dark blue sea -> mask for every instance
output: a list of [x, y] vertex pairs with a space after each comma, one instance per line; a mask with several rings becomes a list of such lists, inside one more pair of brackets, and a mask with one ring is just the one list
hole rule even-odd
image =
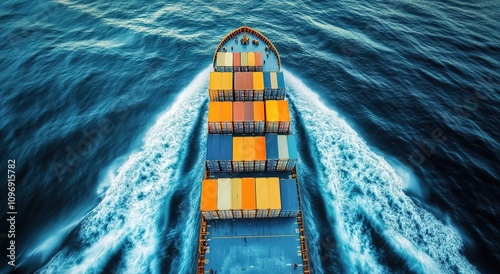
[[[293, 119], [293, 132], [298, 138], [300, 157], [298, 166], [312, 273], [499, 273], [500, 262], [500, 1], [427, 0], [411, 1], [262, 1], [206, 3], [202, 1], [89, 1], [63, 0], [47, 1], [5, 0], [0, 3], [0, 158], [1, 190], [0, 273], [194, 273], [196, 265], [200, 186], [205, 155], [208, 77], [214, 50], [226, 33], [245, 24], [260, 31], [274, 43], [281, 56]], [[8, 175], [15, 171], [15, 209], [8, 208]], [[10, 251], [10, 241], [15, 240], [15, 268], [8, 264]], [[7, 219], [15, 216], [14, 233]], [[11, 169], [9, 160], [16, 160]]]

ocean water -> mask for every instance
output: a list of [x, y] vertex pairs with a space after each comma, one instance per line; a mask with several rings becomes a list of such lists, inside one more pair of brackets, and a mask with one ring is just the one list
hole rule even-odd
[[199, 196], [205, 153], [208, 74], [214, 49], [226, 33], [244, 24], [259, 30], [275, 44], [281, 56], [292, 109], [293, 131], [299, 138], [300, 161], [298, 165], [312, 271], [318, 273], [498, 273], [500, 266], [500, 167], [500, 5], [494, 1], [317, 1], [313, 3], [292, 1], [207, 4], [201, 1], [166, 2], [162, 1], [3, 1], [0, 5], [0, 155], [5, 177], [9, 159], [15, 159], [16, 189], [16, 269], [7, 264], [7, 179], [1, 180], [0, 273], [195, 273]]

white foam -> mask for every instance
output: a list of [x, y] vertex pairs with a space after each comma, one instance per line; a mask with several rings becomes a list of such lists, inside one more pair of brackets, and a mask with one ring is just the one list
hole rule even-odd
[[372, 238], [363, 220], [370, 222], [380, 231], [376, 231], [390, 244], [392, 250], [403, 258], [413, 271], [425, 273], [452, 272], [475, 273], [475, 269], [466, 259], [463, 254], [463, 244], [458, 232], [451, 226], [442, 223], [431, 214], [418, 206], [403, 192], [404, 186], [408, 187], [384, 158], [376, 154], [336, 112], [328, 108], [317, 95], [301, 81], [286, 70], [285, 75], [288, 84], [291, 88], [290, 99], [297, 108], [307, 132], [309, 147], [318, 149], [319, 174], [321, 190], [326, 201], [328, 210], [335, 222], [335, 231], [332, 231], [337, 239], [344, 266], [348, 272], [376, 273], [389, 271], [381, 262]]
[[157, 251], [161, 243], [157, 242], [159, 238], [158, 223], [161, 215], [163, 202], [177, 182], [176, 173], [178, 169], [179, 152], [188, 144], [189, 133], [196, 122], [193, 118], [199, 112], [201, 105], [207, 98], [205, 87], [207, 86], [210, 66], [198, 75], [179, 95], [171, 106], [157, 118], [154, 124], [144, 137], [142, 147], [128, 156], [122, 166], [111, 176], [103, 176], [108, 181], [99, 184], [108, 188], [101, 202], [88, 214], [80, 225], [77, 241], [81, 244], [78, 248], [65, 247], [39, 271], [43, 273], [61, 272], [78, 273], [99, 272], [119, 248], [125, 246], [120, 273], [160, 273]]

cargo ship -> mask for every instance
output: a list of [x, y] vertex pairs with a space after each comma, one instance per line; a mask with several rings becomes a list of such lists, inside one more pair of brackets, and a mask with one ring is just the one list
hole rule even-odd
[[309, 263], [296, 166], [298, 158], [296, 137], [290, 132], [290, 113], [279, 53], [270, 40], [254, 29], [244, 26], [232, 31], [223, 38], [217, 47], [213, 59], [213, 70], [210, 74], [208, 91], [209, 95], [206, 161], [200, 196], [200, 227], [198, 249], [197, 273], [310, 273]]

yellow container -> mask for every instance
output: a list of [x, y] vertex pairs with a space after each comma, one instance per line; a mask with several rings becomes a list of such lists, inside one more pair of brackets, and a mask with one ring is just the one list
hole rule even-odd
[[256, 90], [264, 90], [264, 81], [263, 72], [253, 72], [253, 89]]
[[242, 179], [240, 178], [232, 178], [231, 181], [231, 206], [233, 210], [238, 210], [242, 209]]
[[253, 52], [248, 52], [248, 66], [255, 66], [255, 53]]

